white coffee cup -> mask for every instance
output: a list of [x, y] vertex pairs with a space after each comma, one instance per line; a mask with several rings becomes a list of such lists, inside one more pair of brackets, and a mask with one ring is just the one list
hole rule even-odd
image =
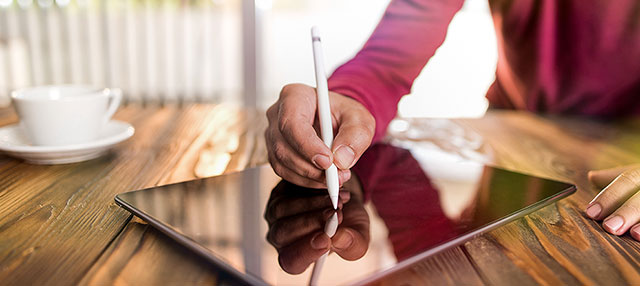
[[80, 144], [96, 140], [99, 136], [102, 129], [109, 121], [118, 108], [122, 98], [122, 92], [118, 89], [98, 88], [80, 85], [52, 85], [21, 89], [12, 92], [11, 97], [14, 107], [20, 119], [20, 124], [24, 131], [27, 138], [31, 140], [32, 145], [39, 145], [54, 146]]

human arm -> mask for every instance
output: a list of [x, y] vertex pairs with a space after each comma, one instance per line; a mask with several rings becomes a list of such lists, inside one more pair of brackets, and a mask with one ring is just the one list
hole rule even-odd
[[[413, 82], [437, 49], [444, 41], [449, 23], [462, 6], [464, 0], [394, 0], [389, 4], [380, 22], [366, 43], [356, 56], [335, 70], [329, 80], [329, 90], [354, 98], [364, 105], [372, 114], [376, 121], [376, 128], [373, 142], [377, 141], [383, 137], [389, 123], [395, 116], [397, 112], [397, 105], [402, 96], [410, 93]], [[336, 139], [338, 145], [343, 142]]]
[[335, 138], [331, 149], [325, 146], [318, 135], [316, 116], [315, 90], [309, 86], [298, 84], [287, 85], [283, 88], [278, 101], [271, 106], [267, 112], [269, 124], [265, 134], [269, 160], [276, 173], [286, 180], [302, 186], [317, 188], [326, 187], [323, 170], [328, 168], [333, 161], [340, 170], [339, 175], [341, 184], [350, 178], [350, 169], [372, 142], [382, 138], [389, 122], [395, 116], [398, 102], [403, 95], [409, 93], [412, 82], [444, 39], [449, 22], [462, 5], [463, 0], [392, 0], [379, 24], [360, 52], [351, 60], [337, 69], [329, 79], [331, 108]]

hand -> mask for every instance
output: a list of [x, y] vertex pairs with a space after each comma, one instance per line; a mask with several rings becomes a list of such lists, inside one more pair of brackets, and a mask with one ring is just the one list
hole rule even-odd
[[272, 191], [264, 216], [268, 223], [269, 227], [266, 240], [278, 250], [278, 260], [283, 270], [291, 274], [298, 274], [304, 272], [306, 268], [328, 251], [333, 251], [346, 260], [357, 260], [367, 252], [369, 241], [369, 218], [359, 196], [355, 191], [351, 192], [342, 190], [340, 196], [338, 214], [339, 226], [333, 238], [329, 238], [324, 232], [325, 223], [332, 216], [334, 211], [326, 190], [316, 189], [308, 189], [294, 185], [282, 180]]
[[335, 136], [332, 151], [327, 147], [319, 136], [319, 124], [316, 117], [316, 106], [317, 102], [315, 89], [309, 86], [301, 84], [292, 84], [284, 87], [277, 102], [268, 109], [267, 114], [269, 125], [265, 133], [269, 161], [274, 170], [280, 177], [297, 185], [312, 188], [326, 188], [324, 172], [334, 162], [339, 171], [340, 185], [348, 180], [351, 174], [349, 170], [357, 161], [370, 144], [375, 131], [375, 121], [372, 115], [362, 104], [351, 98], [333, 92], [329, 93], [331, 106], [332, 122]]
[[591, 219], [600, 220], [604, 219], [603, 224], [604, 229], [608, 232], [615, 235], [622, 235], [629, 231], [632, 237], [636, 240], [640, 241], [640, 164], [609, 169], [589, 172], [589, 180], [602, 190], [592, 201], [587, 207], [586, 213]]

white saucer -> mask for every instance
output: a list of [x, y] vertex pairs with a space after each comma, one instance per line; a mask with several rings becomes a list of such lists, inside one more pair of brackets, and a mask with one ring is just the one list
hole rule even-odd
[[38, 164], [61, 164], [78, 162], [96, 158], [106, 153], [109, 148], [131, 137], [135, 131], [133, 127], [128, 123], [115, 120], [112, 120], [106, 124], [98, 139], [90, 142], [79, 144], [56, 146], [33, 146], [23, 133], [18, 124], [16, 124], [0, 127], [0, 153], [4, 153], [11, 156], [23, 159], [29, 163]]

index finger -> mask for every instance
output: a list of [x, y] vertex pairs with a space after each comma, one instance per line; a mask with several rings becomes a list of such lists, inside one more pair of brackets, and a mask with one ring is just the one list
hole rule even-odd
[[588, 216], [593, 219], [599, 220], [607, 216], [619, 207], [637, 191], [640, 185], [640, 169], [634, 169], [624, 172], [617, 177], [591, 201], [586, 210]]
[[312, 88], [306, 89], [299, 88], [294, 92], [283, 91], [283, 98], [278, 115], [278, 127], [285, 140], [294, 149], [304, 158], [320, 169], [326, 169], [330, 166], [332, 159], [332, 154], [330, 150], [320, 138], [313, 127], [316, 114], [315, 92]]
[[314, 262], [329, 250], [330, 240], [328, 236], [322, 232], [310, 233], [305, 237], [300, 239], [293, 243], [280, 249], [278, 258], [281, 268], [286, 272], [292, 274], [299, 274], [305, 271], [310, 264]]
[[600, 170], [596, 170], [588, 172], [588, 177], [589, 181], [593, 183], [597, 188], [603, 188], [610, 184], [614, 179], [622, 173], [635, 167], [637, 167], [640, 165], [632, 165], [630, 166], [620, 166], [612, 168]]

